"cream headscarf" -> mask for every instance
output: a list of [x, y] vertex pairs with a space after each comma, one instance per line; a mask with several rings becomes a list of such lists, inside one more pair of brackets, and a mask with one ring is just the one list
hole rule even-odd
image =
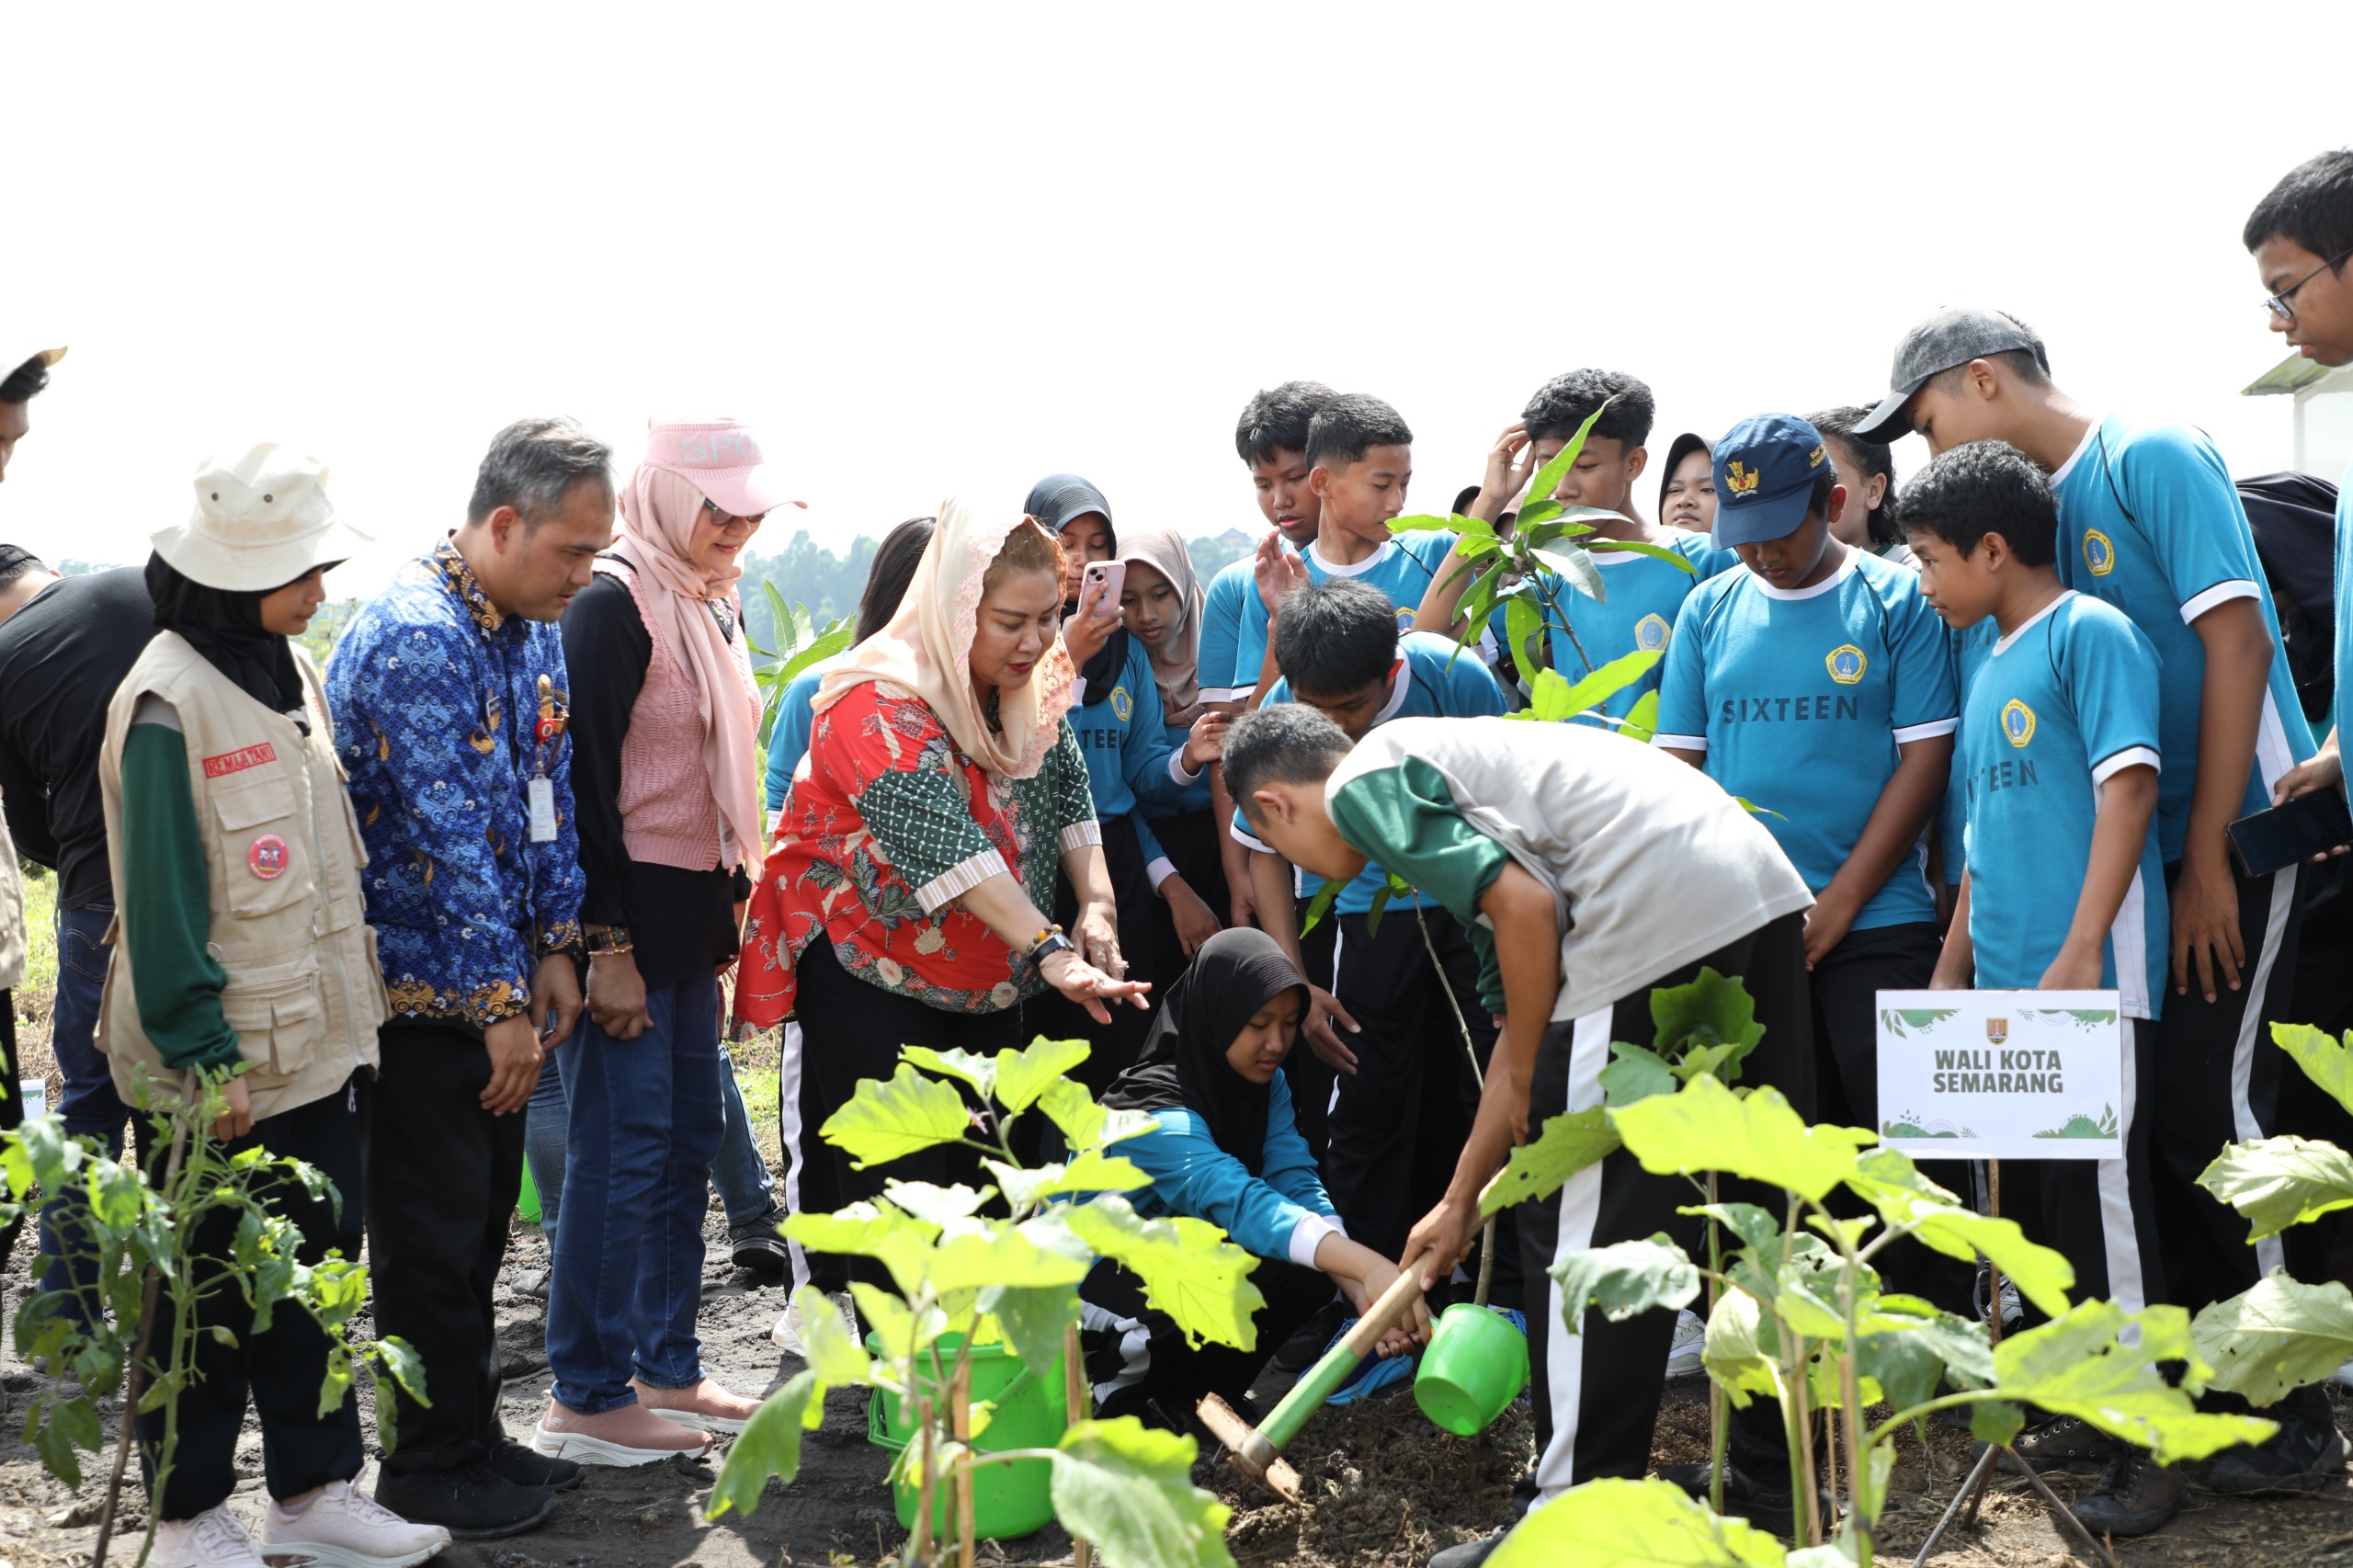
[[897, 610], [884, 629], [858, 645], [822, 682], [812, 709], [821, 713], [861, 682], [888, 681], [911, 689], [926, 703], [965, 755], [992, 775], [1025, 778], [1034, 777], [1055, 743], [1061, 722], [1071, 706], [1074, 670], [1060, 639], [1047, 649], [1023, 687], [1000, 693], [996, 725], [992, 727], [971, 675], [970, 661], [984, 574], [1016, 528], [1038, 526], [1025, 515], [984, 517], [951, 497], [941, 504], [937, 527]]
[[1176, 590], [1177, 614], [1158, 649], [1148, 648], [1166, 723], [1189, 727], [1202, 711], [1198, 676], [1199, 647], [1204, 611], [1204, 596], [1185, 541], [1172, 528], [1157, 526], [1129, 530], [1122, 559], [1149, 565], [1165, 576]]
[[[756, 859], [761, 852], [763, 824], [756, 784], [761, 757], [756, 742], [760, 702], [745, 648], [740, 601], [733, 585], [743, 574], [739, 565], [707, 574], [688, 554], [705, 496], [688, 478], [642, 463], [620, 496], [619, 550], [648, 583], [643, 597], [657, 633], [695, 690], [698, 712], [706, 725], [702, 759], [735, 862]], [[732, 641], [722, 631], [707, 600], [723, 603], [738, 631]]]

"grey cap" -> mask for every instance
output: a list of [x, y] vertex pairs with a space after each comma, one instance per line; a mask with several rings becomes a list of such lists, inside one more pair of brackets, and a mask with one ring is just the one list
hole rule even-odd
[[2048, 353], [2041, 339], [2026, 324], [2005, 312], [1962, 307], [1943, 310], [1908, 330], [1895, 352], [1889, 395], [1852, 432], [1858, 439], [1883, 444], [1910, 432], [1903, 415], [1910, 399], [1930, 378], [1941, 372], [1997, 353], [2029, 351], [2046, 375], [2049, 371]]

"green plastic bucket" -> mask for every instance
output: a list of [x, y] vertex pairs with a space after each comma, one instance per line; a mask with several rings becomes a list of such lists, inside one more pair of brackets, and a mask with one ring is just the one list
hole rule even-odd
[[1530, 1369], [1526, 1336], [1498, 1313], [1472, 1303], [1458, 1302], [1441, 1314], [1428, 1347], [1422, 1358], [1415, 1383], [1415, 1400], [1425, 1414], [1441, 1428], [1459, 1437], [1475, 1436], [1497, 1419], [1529, 1381]]
[[[1002, 1344], [983, 1344], [971, 1351], [971, 1397], [973, 1403], [995, 1402], [989, 1425], [972, 1446], [980, 1452], [1057, 1446], [1068, 1426], [1063, 1362], [1059, 1357], [1043, 1377], [1032, 1373]], [[976, 1537], [1006, 1540], [1030, 1534], [1053, 1519], [1050, 1460], [1025, 1460], [980, 1468], [972, 1477]], [[870, 1403], [870, 1441], [890, 1452], [904, 1450], [916, 1431], [913, 1406], [884, 1390], [875, 1389]], [[914, 1529], [919, 1491], [912, 1483], [893, 1485], [895, 1511], [902, 1528]], [[943, 1540], [953, 1532], [953, 1485], [941, 1487], [934, 1510], [934, 1531]], [[942, 1369], [951, 1369], [962, 1336], [950, 1334], [937, 1341]], [[865, 1345], [870, 1354], [881, 1355], [879, 1334], [869, 1334]], [[933, 1392], [926, 1378], [923, 1392]]]
[[537, 1224], [541, 1221], [541, 1206], [528, 1160], [524, 1163], [517, 1204], [518, 1216], [527, 1223]]

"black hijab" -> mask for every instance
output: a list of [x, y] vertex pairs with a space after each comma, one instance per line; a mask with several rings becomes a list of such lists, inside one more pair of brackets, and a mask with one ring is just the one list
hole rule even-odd
[[1287, 990], [1305, 991], [1305, 982], [1271, 937], [1254, 927], [1222, 930], [1199, 947], [1190, 966], [1167, 993], [1138, 1061], [1116, 1078], [1101, 1102], [1112, 1108], [1148, 1111], [1180, 1107], [1199, 1118], [1218, 1148], [1240, 1160], [1254, 1176], [1262, 1172], [1272, 1087], [1251, 1083], [1231, 1068], [1225, 1054], [1255, 1015]]
[[[208, 587], [184, 575], [157, 554], [151, 553], [143, 577], [153, 604], [153, 626], [178, 634], [220, 672], [271, 710], [295, 717], [304, 711], [305, 695], [288, 639], [264, 630], [259, 607], [268, 591], [238, 591]], [[307, 722], [298, 716], [295, 721], [307, 731]]]
[[[1038, 482], [1025, 501], [1024, 511], [1047, 530], [1059, 538], [1067, 521], [1092, 512], [1101, 516], [1109, 535], [1114, 561], [1119, 558], [1116, 527], [1108, 504], [1098, 489], [1083, 477], [1071, 473], [1055, 473]], [[1086, 681], [1084, 705], [1092, 707], [1109, 698], [1128, 654], [1128, 636], [1123, 625], [1114, 631], [1100, 651], [1077, 672]], [[1065, 615], [1074, 614], [1079, 607], [1074, 602], [1065, 604]]]

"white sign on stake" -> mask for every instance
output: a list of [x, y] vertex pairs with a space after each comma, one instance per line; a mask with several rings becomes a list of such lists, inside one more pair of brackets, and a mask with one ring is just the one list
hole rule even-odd
[[2111, 991], [1882, 991], [1878, 994], [1878, 1130], [1884, 1144], [1917, 1158], [2121, 1159], [2123, 1027], [2118, 993]]

